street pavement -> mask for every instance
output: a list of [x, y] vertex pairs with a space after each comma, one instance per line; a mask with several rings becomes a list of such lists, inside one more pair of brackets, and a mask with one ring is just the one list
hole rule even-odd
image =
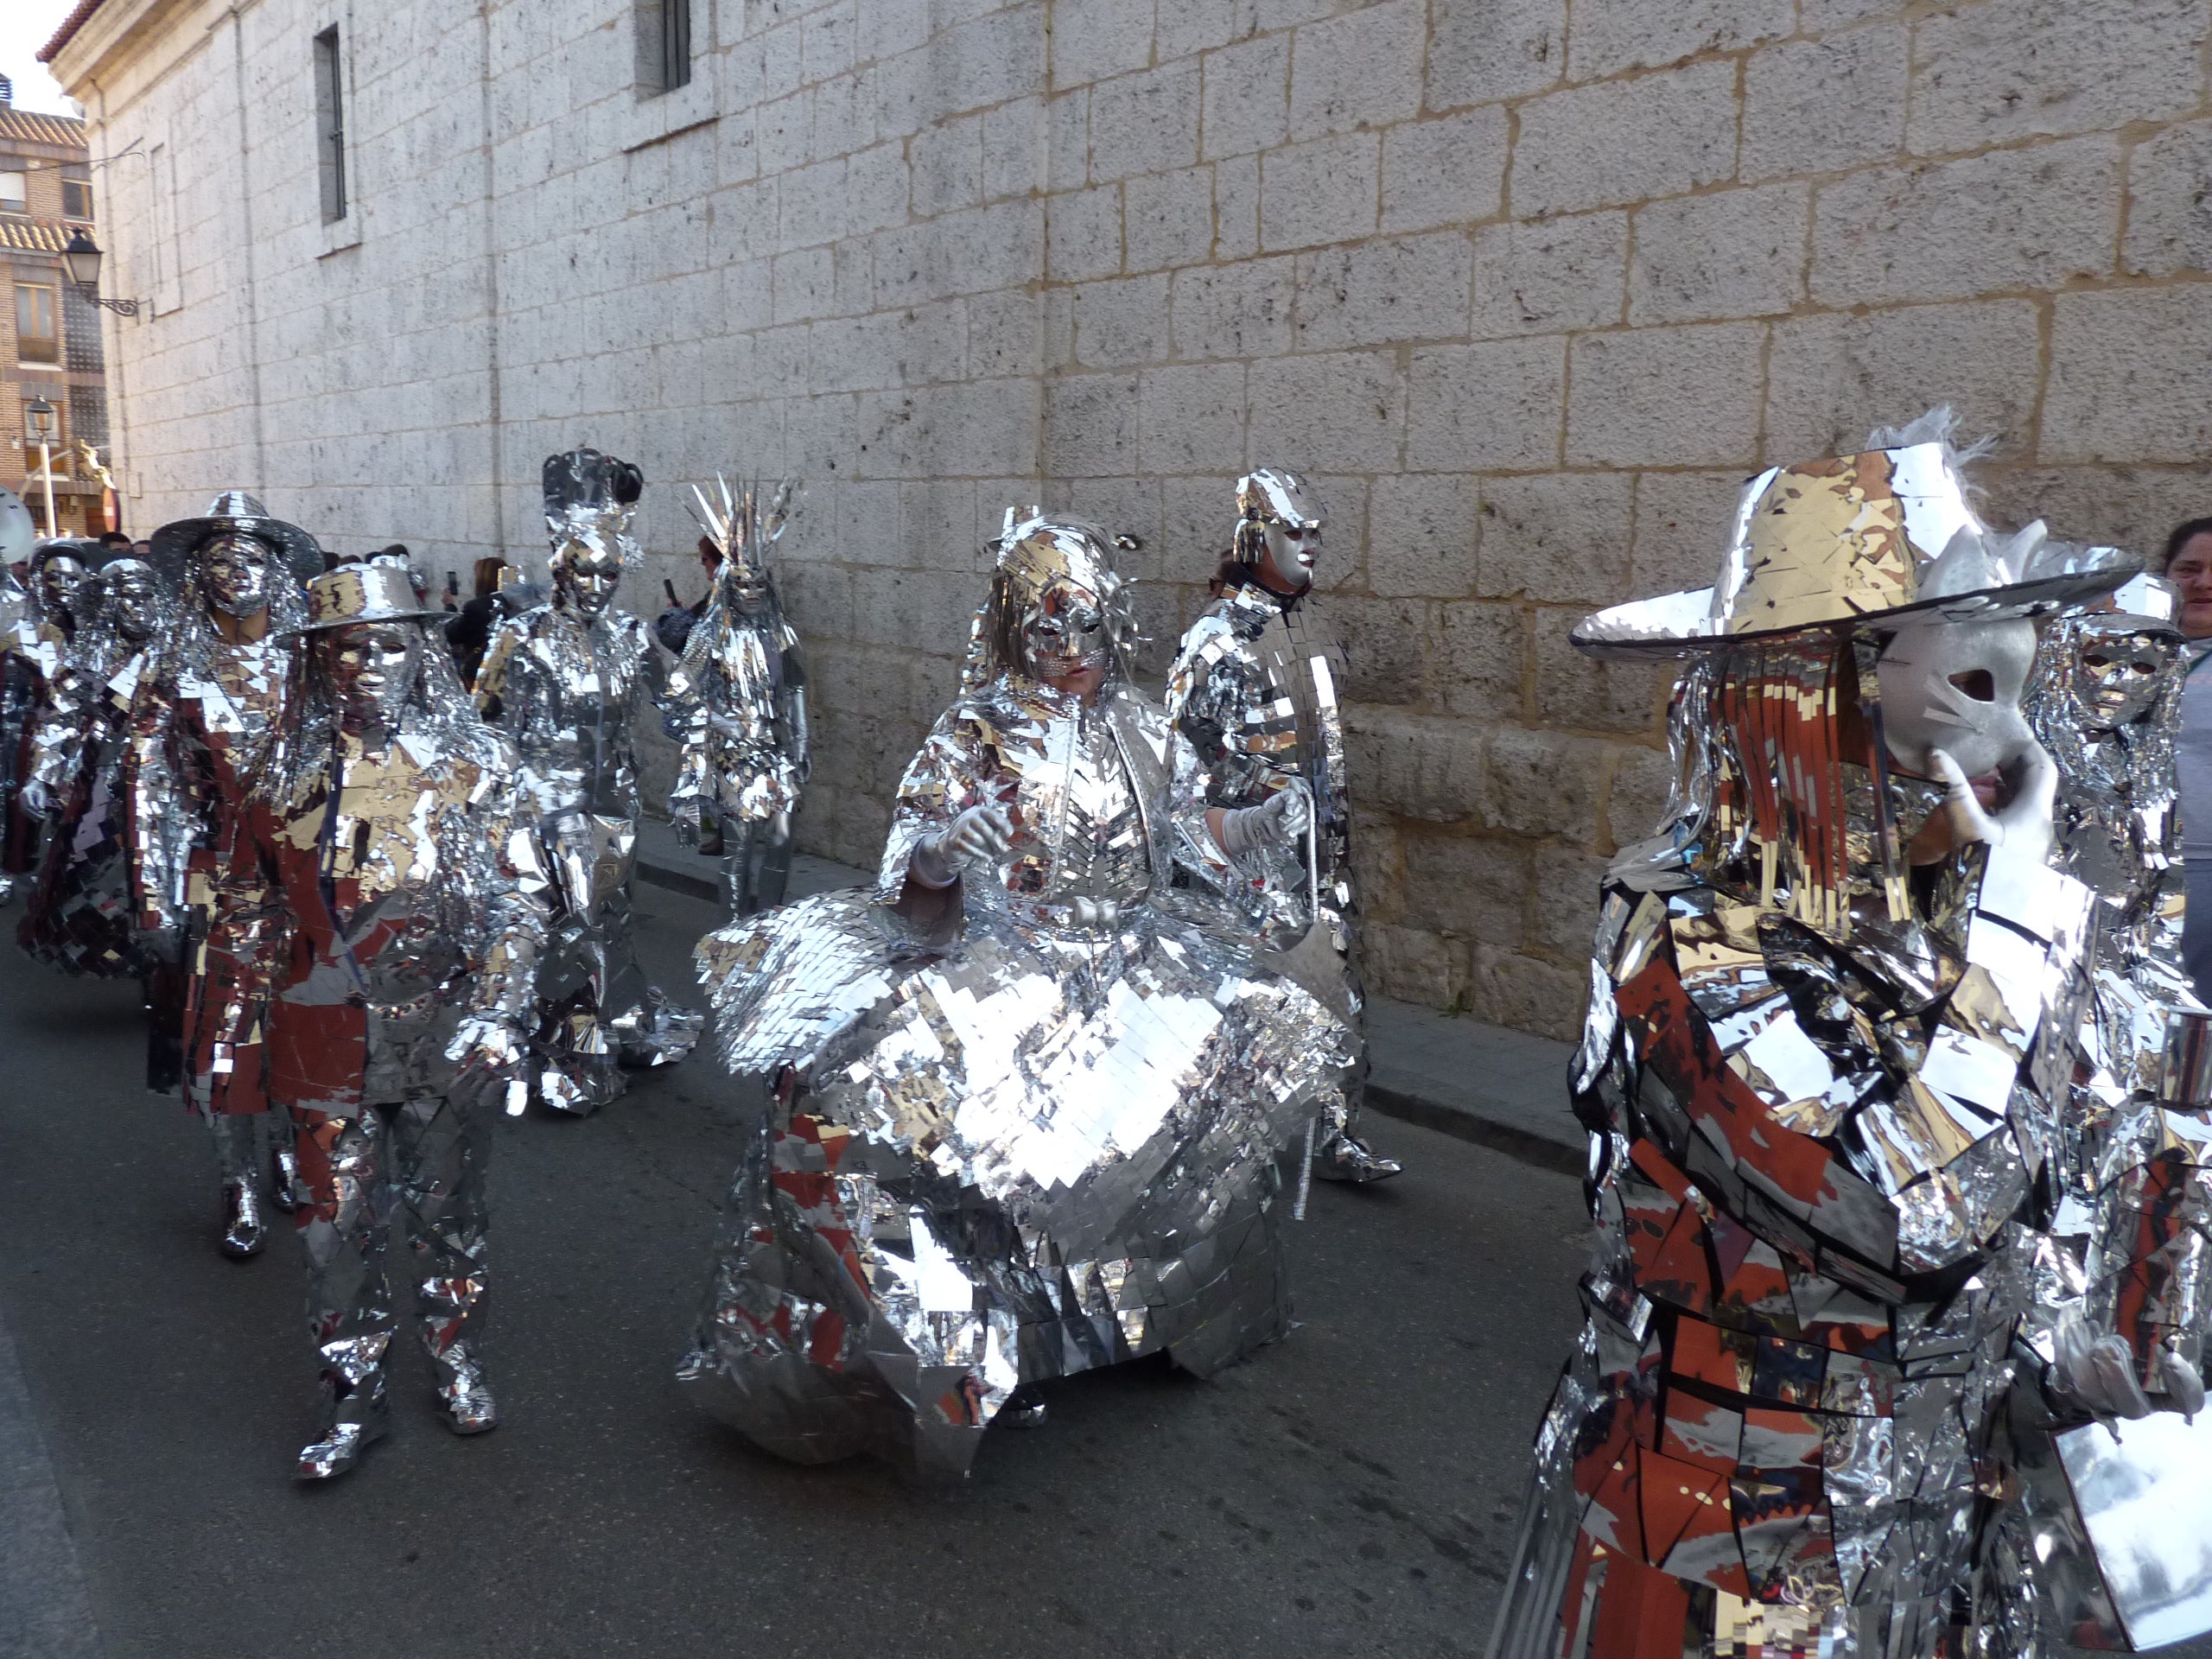
[[[204, 1130], [139, 1085], [143, 1030], [132, 988], [64, 979], [0, 949], [0, 1654], [48, 1659], [280, 1656], [843, 1655], [1065, 1656], [1478, 1654], [1484, 1647], [1525, 1478], [1529, 1437], [1573, 1333], [1586, 1223], [1572, 1177], [1397, 1120], [1370, 1116], [1374, 1141], [1408, 1173], [1374, 1190], [1318, 1186], [1295, 1244], [1298, 1331], [1207, 1383], [1146, 1363], [1054, 1386], [1042, 1429], [994, 1432], [964, 1488], [920, 1492], [868, 1462], [800, 1469], [760, 1455], [679, 1395], [671, 1372], [703, 1286], [715, 1209], [735, 1156], [727, 1088], [709, 1054], [636, 1080], [629, 1096], [590, 1121], [503, 1121], [492, 1134], [494, 1278], [486, 1345], [506, 1418], [497, 1434], [463, 1442], [438, 1427], [416, 1352], [394, 1365], [395, 1431], [356, 1473], [325, 1489], [294, 1485], [289, 1459], [313, 1427], [314, 1385], [293, 1238], [240, 1265], [216, 1255], [213, 1173]], [[642, 953], [664, 987], [690, 994], [689, 949], [714, 912], [692, 898], [640, 887]]]

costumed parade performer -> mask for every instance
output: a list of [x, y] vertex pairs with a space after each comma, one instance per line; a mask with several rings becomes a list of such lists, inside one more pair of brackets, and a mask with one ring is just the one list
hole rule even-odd
[[302, 584], [321, 570], [321, 550], [307, 531], [272, 517], [253, 495], [226, 491], [202, 516], [161, 526], [150, 546], [156, 569], [181, 573], [177, 628], [137, 686], [123, 772], [132, 893], [142, 931], [175, 938], [186, 981], [178, 1050], [174, 1063], [149, 1065], [149, 1086], [165, 1091], [181, 1065], [186, 1099], [210, 1124], [221, 1188], [220, 1249], [238, 1260], [258, 1254], [266, 1242], [263, 1180], [276, 1207], [290, 1209], [296, 1167], [286, 1121], [270, 1113], [264, 1074], [268, 988], [262, 973], [284, 918], [277, 895], [234, 856], [248, 802], [257, 785], [298, 656], [295, 630], [306, 617]]
[[80, 639], [99, 601], [99, 590], [92, 573], [99, 544], [66, 537], [41, 543], [29, 555], [29, 586], [0, 654], [0, 748], [10, 785], [0, 818], [0, 872], [11, 885], [36, 871], [44, 843], [42, 817], [26, 804], [21, 791], [35, 773], [36, 732], [53, 710], [60, 680], [79, 657]]
[[126, 546], [100, 550], [98, 576], [102, 597], [34, 731], [32, 766], [21, 794], [28, 810], [50, 820], [45, 853], [17, 937], [30, 956], [67, 973], [141, 980], [156, 1023], [151, 1038], [156, 1054], [172, 1053], [181, 1010], [174, 937], [142, 932], [129, 876], [127, 801], [121, 778], [132, 708], [164, 634], [175, 628], [175, 597], [150, 564], [130, 556]]
[[[35, 611], [32, 599], [16, 573], [16, 564], [27, 565], [38, 541], [35, 521], [21, 499], [11, 492], [0, 487], [0, 848], [4, 848], [5, 830], [14, 815], [21, 771], [28, 758], [24, 741], [29, 720], [34, 664], [20, 668], [16, 660], [18, 652], [38, 648], [37, 627], [23, 626]], [[0, 869], [0, 906], [14, 895], [17, 878]]]
[[1254, 806], [1298, 784], [1310, 791], [1317, 815], [1311, 862], [1300, 845], [1260, 848], [1240, 861], [1230, 891], [1281, 959], [1274, 963], [1337, 1013], [1360, 1037], [1360, 1075], [1347, 1084], [1338, 1118], [1325, 1127], [1313, 1172], [1322, 1179], [1364, 1183], [1398, 1174], [1401, 1166], [1368, 1148], [1356, 1133], [1366, 1060], [1344, 738], [1338, 698], [1347, 677], [1343, 650], [1325, 622], [1316, 616], [1311, 592], [1322, 547], [1325, 512], [1306, 480], [1295, 473], [1269, 467], [1244, 476], [1236, 485], [1237, 524], [1232, 547], [1216, 580], [1217, 595], [1185, 634], [1167, 681], [1166, 709], [1205, 768], [1208, 804], [1232, 808]]
[[766, 558], [789, 521], [793, 484], [785, 480], [765, 502], [758, 486], [734, 493], [718, 480], [719, 499], [697, 491], [696, 515], [721, 556], [704, 610], [685, 635], [679, 662], [669, 680], [663, 721], [682, 752], [668, 806], [680, 841], [722, 859], [725, 901], [731, 915], [742, 918], [784, 902], [792, 857], [792, 821], [810, 767], [804, 669], [798, 636], [785, 619]]
[[[1041, 1421], [1040, 1381], [1158, 1352], [1203, 1376], [1285, 1333], [1289, 1323], [1278, 1161], [1328, 1109], [1352, 1058], [1351, 1032], [1306, 990], [1255, 965], [1246, 920], [1217, 895], [1230, 858], [1304, 834], [1307, 797], [1294, 788], [1250, 809], [1206, 809], [1195, 754], [1129, 677], [1127, 596], [1101, 533], [1082, 524], [1009, 515], [981, 624], [976, 676], [936, 725], [901, 782], [877, 887], [809, 898], [709, 934], [697, 952], [729, 1070], [763, 1096], [738, 1173], [698, 1338], [679, 1375], [702, 1403], [769, 1451], [810, 1463], [869, 1451], [930, 1477], [963, 1475], [990, 1423]], [[1198, 872], [1216, 892], [1173, 889], [1178, 865]]]
[[545, 931], [547, 887], [511, 745], [477, 720], [433, 629], [443, 618], [418, 595], [403, 561], [340, 564], [309, 585], [305, 656], [238, 860], [287, 906], [289, 929], [264, 936], [272, 950], [270, 1087], [296, 1124], [302, 1202], [296, 1219], [307, 1260], [310, 1330], [321, 1359], [325, 1421], [296, 1462], [304, 1480], [342, 1475], [387, 1428], [386, 1370], [397, 1324], [384, 1255], [395, 1210], [404, 1224], [415, 1281], [415, 1316], [445, 1422], [457, 1434], [485, 1433], [499, 1416], [471, 1332], [486, 1284], [482, 1114], [522, 1103], [535, 962]]
[[2212, 1439], [2171, 1452], [2202, 1384], [2144, 1293], [2166, 1229], [2202, 1225], [2199, 1116], [2158, 1109], [2163, 1149], [2141, 1182], [2112, 1182], [2086, 1259], [2055, 1232], [2094, 951], [2096, 894], [2048, 865], [2057, 769], [2019, 710], [2041, 616], [2097, 596], [2134, 573], [2128, 556], [1989, 532], [1972, 513], [1944, 419], [1933, 418], [1855, 456], [1768, 471], [1749, 483], [1715, 588], [1618, 607], [1580, 625], [1574, 643], [1601, 658], [1686, 658], [1669, 717], [1680, 779], [1660, 835], [1621, 854], [1607, 876], [1591, 969], [1592, 1012], [1570, 1081], [1592, 1147], [1588, 1187], [1598, 1237], [1580, 1290], [1587, 1322], [1538, 1433], [1532, 1489], [1491, 1650], [1495, 1659], [1639, 1659], [1744, 1651], [1896, 1659], [2034, 1653], [2050, 1608], [2075, 1631], [2132, 1621], [2126, 1574], [2106, 1561], [2114, 1607], [2079, 1605], [2080, 1559], [2164, 1464], [2199, 1483], [2212, 1471]]
[[626, 1068], [671, 1065], [687, 1056], [704, 1026], [702, 1014], [676, 1006], [644, 978], [632, 938], [632, 887], [640, 800], [632, 726], [646, 705], [662, 701], [665, 674], [644, 621], [611, 606], [626, 563], [639, 556], [629, 529], [643, 481], [637, 467], [588, 448], [550, 456], [543, 465], [543, 499], [551, 544], [552, 599], [498, 626], [474, 683], [478, 704], [515, 741], [558, 905], [539, 968], [533, 1088], [545, 1107], [568, 1114], [588, 1114], [622, 1094]]

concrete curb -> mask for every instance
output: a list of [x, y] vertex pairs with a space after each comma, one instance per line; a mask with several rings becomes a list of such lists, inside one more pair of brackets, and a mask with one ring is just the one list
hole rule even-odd
[[[1485, 1147], [1534, 1166], [1579, 1176], [1586, 1166], [1586, 1136], [1568, 1109], [1565, 1073], [1570, 1046], [1379, 996], [1370, 999], [1369, 1018], [1372, 1070], [1365, 1097], [1370, 1109]], [[639, 881], [709, 906], [721, 905], [720, 863], [679, 844], [670, 824], [651, 819], [641, 824], [636, 873]], [[791, 897], [866, 883], [867, 872], [803, 854], [793, 861]]]

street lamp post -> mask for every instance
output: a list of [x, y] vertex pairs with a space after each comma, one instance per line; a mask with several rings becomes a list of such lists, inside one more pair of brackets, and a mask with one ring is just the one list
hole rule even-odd
[[35, 398], [24, 406], [30, 435], [38, 444], [48, 538], [59, 535], [52, 484], [50, 445], [56, 433], [56, 407], [41, 397]]
[[80, 228], [73, 231], [60, 256], [66, 272], [81, 298], [123, 315], [136, 317], [141, 304], [136, 300], [104, 298], [97, 292], [97, 281], [104, 254], [86, 232]]

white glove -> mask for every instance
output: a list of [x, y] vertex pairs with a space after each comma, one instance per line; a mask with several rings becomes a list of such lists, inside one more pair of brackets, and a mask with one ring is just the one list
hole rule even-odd
[[2046, 750], [2036, 743], [2023, 755], [2012, 800], [1993, 815], [1981, 807], [1961, 767], [1948, 753], [1939, 747], [1928, 750], [1929, 763], [1948, 790], [1943, 807], [1959, 842], [1981, 841], [2013, 849], [2038, 861], [2049, 853], [2052, 838], [2052, 817], [2058, 780], [2057, 769]]
[[2055, 1362], [2051, 1378], [2059, 1389], [2101, 1417], [2134, 1420], [2150, 1416], [2154, 1408], [2135, 1376], [2132, 1353], [2125, 1341], [2115, 1335], [2095, 1336], [2078, 1309], [2069, 1309], [2057, 1319], [2053, 1332]]
[[929, 888], [944, 888], [957, 878], [961, 867], [972, 859], [1001, 855], [1009, 849], [1014, 828], [1009, 817], [998, 808], [979, 805], [964, 810], [943, 830], [916, 845], [910, 868], [916, 879]]
[[18, 791], [18, 798], [25, 811], [32, 817], [43, 819], [52, 815], [54, 806], [51, 791], [43, 780], [35, 777], [24, 780]]
[[1224, 811], [1219, 838], [1224, 850], [1234, 858], [1259, 848], [1287, 846], [1306, 833], [1313, 821], [1311, 800], [1305, 783], [1294, 779], [1260, 806]]

